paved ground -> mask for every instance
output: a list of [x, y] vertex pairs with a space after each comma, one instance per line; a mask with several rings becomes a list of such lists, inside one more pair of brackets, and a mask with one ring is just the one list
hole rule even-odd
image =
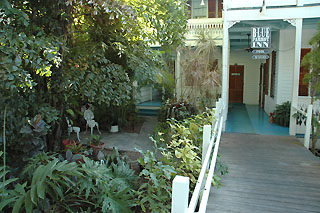
[[256, 213], [268, 213], [272, 212], [291, 213], [320, 212], [320, 159], [314, 156], [301, 145], [294, 137], [286, 136], [257, 135], [253, 134], [231, 133], [225, 133], [222, 137], [220, 152], [222, 161], [229, 167], [229, 173], [221, 179], [223, 184], [219, 189], [213, 188], [211, 191], [207, 209], [207, 212]]
[[[154, 128], [157, 123], [157, 117], [153, 116], [145, 116], [143, 117], [145, 121], [143, 125], [139, 134], [135, 133], [120, 132], [116, 133], [112, 133], [102, 132], [102, 137], [101, 141], [105, 143], [105, 147], [107, 148], [111, 148], [116, 147], [120, 150], [133, 151], [135, 151], [136, 148], [141, 150], [145, 152], [147, 150], [153, 150], [153, 144], [149, 138], [152, 134]], [[83, 132], [80, 133], [81, 140], [85, 141], [89, 139], [90, 134], [90, 130], [89, 129], [87, 135]]]
[[265, 113], [263, 109], [257, 105], [233, 104], [229, 104], [228, 113], [228, 119], [226, 125], [226, 132], [248, 133], [253, 134], [268, 135], [272, 135], [289, 136], [289, 128], [280, 126], [276, 124], [269, 122], [269, 116]]

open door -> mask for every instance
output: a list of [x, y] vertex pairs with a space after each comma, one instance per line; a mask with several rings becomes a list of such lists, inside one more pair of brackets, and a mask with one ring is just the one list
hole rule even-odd
[[243, 94], [244, 76], [244, 66], [242, 65], [230, 65], [229, 68], [229, 102], [232, 103], [243, 103]]

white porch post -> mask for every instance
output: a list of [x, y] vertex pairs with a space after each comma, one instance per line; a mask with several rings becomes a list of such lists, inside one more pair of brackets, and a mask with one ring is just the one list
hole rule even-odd
[[211, 138], [211, 125], [204, 125], [203, 130], [203, 135], [202, 152], [202, 165], [206, 156], [209, 145]]
[[179, 176], [178, 175], [174, 178], [173, 182], [172, 191], [172, 202], [171, 213], [186, 213], [188, 208], [189, 187], [189, 177]]
[[228, 102], [229, 82], [229, 33], [228, 31], [229, 27], [229, 23], [227, 20], [227, 0], [225, 0], [223, 15], [224, 20], [223, 27], [223, 38], [222, 57], [222, 97], [223, 103], [227, 105], [226, 106], [224, 112], [222, 112], [224, 119], [223, 125], [224, 127], [223, 129], [225, 129], [225, 125], [227, 119], [228, 109]]
[[296, 111], [293, 106], [297, 106], [298, 100], [299, 79], [300, 67], [301, 44], [302, 33], [302, 18], [298, 18], [290, 21], [291, 24], [295, 25], [296, 29], [295, 42], [295, 47], [294, 68], [293, 80], [292, 85], [293, 85], [292, 92], [292, 97], [291, 102], [292, 106], [291, 106], [290, 120], [289, 133], [291, 135], [295, 135], [296, 133], [296, 119], [292, 117], [292, 115], [297, 112]]
[[304, 145], [308, 150], [310, 147], [310, 137], [312, 125], [312, 121], [313, 109], [313, 105], [309, 105], [307, 109], [307, 115], [306, 126], [306, 130], [304, 140]]

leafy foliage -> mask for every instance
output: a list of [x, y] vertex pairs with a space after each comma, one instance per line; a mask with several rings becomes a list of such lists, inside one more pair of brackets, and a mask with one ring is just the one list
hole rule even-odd
[[[209, 110], [201, 114], [195, 115], [190, 118], [179, 121], [172, 119], [168, 121], [170, 129], [168, 135], [164, 135], [157, 138], [159, 142], [165, 143], [166, 147], [162, 154], [166, 161], [171, 165], [175, 167], [178, 174], [180, 175], [189, 177], [191, 182], [195, 184], [198, 176], [200, 172], [202, 164], [201, 162], [202, 148], [201, 148], [203, 132], [203, 126], [212, 124], [214, 112]], [[157, 133], [160, 135], [162, 133]], [[175, 162], [179, 162], [178, 164]]]
[[180, 95], [183, 100], [186, 100], [196, 107], [201, 109], [205, 109], [205, 107], [213, 107], [215, 103], [219, 97], [221, 93], [221, 85], [222, 77], [221, 70], [218, 63], [218, 50], [216, 46], [213, 38], [209, 37], [203, 32], [200, 36], [197, 44], [195, 49], [190, 47], [182, 47], [180, 51], [183, 53], [181, 57], [181, 76], [179, 80], [182, 82], [184, 88]]
[[[140, 152], [144, 157], [138, 160], [143, 169], [139, 175], [145, 179], [138, 192], [139, 204], [144, 212], [170, 212], [172, 179], [177, 175], [189, 177], [191, 181], [191, 192], [195, 185], [201, 169], [202, 164], [201, 159], [201, 145], [203, 130], [203, 125], [212, 124], [214, 117], [214, 111], [208, 110], [200, 114], [194, 115], [189, 118], [179, 121], [172, 118], [167, 121], [168, 126], [164, 125], [163, 131], [160, 130], [150, 139], [154, 142], [156, 151], [161, 151], [161, 155], [149, 151], [145, 153]], [[223, 165], [218, 160], [214, 177], [213, 184], [220, 185], [220, 179], [219, 175], [225, 175], [228, 171], [227, 167]]]
[[191, 115], [195, 114], [196, 111], [194, 107], [190, 104], [184, 101], [176, 102], [174, 102], [174, 99], [168, 99], [163, 104], [159, 114], [159, 119], [161, 122], [165, 122], [167, 119], [172, 118], [180, 121], [190, 117]]
[[137, 80], [139, 86], [150, 84], [160, 81], [164, 82], [167, 75], [157, 75], [157, 73], [167, 73], [167, 66], [163, 59], [163, 52], [157, 51], [150, 48], [149, 44], [160, 42], [162, 46], [173, 50], [182, 42], [186, 21], [184, 14], [186, 2], [156, 0], [151, 2], [130, 0], [131, 1], [70, 1], [58, 0], [54, 2], [22, 0], [13, 1], [3, 0], [0, 4], [0, 75], [2, 80], [0, 84], [0, 106], [7, 106], [8, 111], [7, 115], [8, 119], [6, 133], [8, 140], [8, 150], [17, 155], [23, 154], [16, 145], [25, 134], [19, 131], [30, 119], [39, 114], [50, 127], [48, 134], [45, 138], [48, 150], [54, 151], [59, 149], [61, 137], [66, 129], [65, 119], [67, 110], [73, 110], [76, 114], [82, 114], [79, 110], [83, 104], [92, 103], [112, 109], [124, 105], [133, 98], [132, 81]]
[[[37, 95], [33, 92], [42, 85], [38, 80], [42, 79], [46, 80], [52, 73], [53, 69], [57, 67], [61, 64], [61, 59], [59, 51], [58, 51], [62, 44], [59, 38], [48, 35], [40, 28], [33, 28], [30, 33], [30, 20], [27, 14], [15, 7], [12, 7], [6, 0], [1, 1], [0, 18], [2, 20], [0, 24], [0, 58], [2, 59], [0, 65], [0, 75], [2, 80], [0, 83], [0, 106], [7, 106], [8, 114], [7, 112], [8, 120], [6, 131], [9, 149], [12, 147], [13, 141], [17, 141], [21, 136], [19, 132], [23, 125], [25, 125], [28, 118], [33, 117], [39, 113], [40, 109], [47, 110], [51, 110], [51, 108], [44, 109], [47, 100], [46, 95], [44, 95], [45, 90], [40, 90]], [[57, 119], [53, 117], [49, 118], [49, 123]], [[41, 104], [39, 102], [43, 98]]]
[[[312, 51], [305, 56], [302, 61], [302, 66], [304, 66], [309, 69], [313, 69], [311, 70], [313, 71], [305, 75], [304, 80], [303, 78], [304, 83], [309, 83], [310, 81], [311, 92], [310, 97], [311, 95], [311, 104], [314, 104], [320, 97], [320, 21], [318, 24], [318, 28], [317, 32], [311, 39], [309, 43], [312, 47]], [[312, 121], [312, 147], [311, 149], [314, 154], [315, 152], [315, 148], [318, 138], [320, 135], [320, 125], [318, 121], [320, 120], [320, 114], [318, 113], [313, 112]]]
[[144, 157], [138, 160], [143, 169], [139, 175], [145, 179], [145, 181], [140, 187], [138, 191], [138, 203], [141, 207], [144, 212], [169, 212], [171, 207], [171, 192], [172, 188], [171, 184], [173, 179], [176, 174], [174, 167], [157, 160], [154, 153], [150, 151], [144, 153], [140, 151], [140, 152]]
[[[9, 197], [10, 193], [11, 195], [12, 190], [8, 189], [8, 186], [12, 183], [17, 180], [17, 178], [13, 178], [6, 180], [5, 176], [8, 174], [8, 171], [6, 171], [4, 166], [1, 166], [0, 169], [0, 193], [1, 197], [0, 204], [0, 211], [2, 211], [6, 206], [11, 204], [12, 203], [17, 199], [13, 197]], [[4, 153], [0, 151], [0, 158], [3, 154]]]
[[276, 106], [276, 108], [273, 113], [273, 118], [274, 122], [282, 126], [284, 126], [288, 127], [289, 125], [290, 117], [291, 103], [288, 101]]
[[[136, 205], [135, 194], [133, 186], [137, 178], [124, 160], [120, 158], [119, 154], [116, 150], [105, 161], [97, 162], [82, 156], [84, 162], [80, 164], [63, 160], [62, 161], [55, 157], [57, 155], [40, 154], [34, 159], [31, 160], [24, 172], [27, 182], [20, 184], [16, 184], [14, 190], [7, 194], [8, 199], [10, 199], [9, 205], [12, 205], [12, 211], [17, 212], [22, 211], [31, 212], [35, 210], [42, 211], [64, 211], [73, 212], [82, 210], [86, 211], [119, 212], [131, 212], [131, 208]], [[11, 179], [10, 182], [17, 180]], [[1, 203], [0, 205], [4, 205], [6, 203]]]

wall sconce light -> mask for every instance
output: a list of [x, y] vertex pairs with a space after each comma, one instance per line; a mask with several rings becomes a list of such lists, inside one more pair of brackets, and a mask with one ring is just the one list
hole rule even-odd
[[262, 6], [259, 11], [262, 15], [265, 14], [266, 10], [265, 0], [263, 0], [263, 2]]
[[203, 6], [205, 5], [204, 0], [201, 0], [201, 1], [200, 5]]

